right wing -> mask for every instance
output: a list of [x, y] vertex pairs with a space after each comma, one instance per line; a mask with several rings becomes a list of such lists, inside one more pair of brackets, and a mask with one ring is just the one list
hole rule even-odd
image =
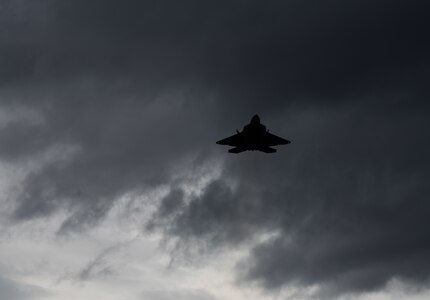
[[216, 144], [225, 145], [233, 146], [237, 146], [241, 144], [241, 139], [242, 141], [241, 134], [242, 133], [238, 133], [231, 136], [216, 142]]
[[266, 142], [268, 146], [272, 146], [283, 145], [291, 143], [289, 140], [287, 140], [275, 135], [268, 132], [266, 132], [265, 135], [265, 142]]

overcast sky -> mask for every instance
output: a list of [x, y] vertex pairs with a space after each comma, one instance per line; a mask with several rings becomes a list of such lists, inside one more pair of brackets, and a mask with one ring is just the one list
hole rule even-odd
[[[349, 299], [353, 300], [426, 299], [430, 298], [430, 54], [430, 1], [337, 0], [321, 1], [193, 0], [103, 0], [0, 0], [0, 300], [54, 299], [161, 300], [274, 300]], [[256, 113], [272, 132], [293, 142], [272, 154], [246, 152], [236, 155], [214, 143], [242, 128]]]

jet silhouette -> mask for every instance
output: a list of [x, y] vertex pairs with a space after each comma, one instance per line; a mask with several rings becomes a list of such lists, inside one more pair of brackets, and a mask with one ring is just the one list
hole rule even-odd
[[216, 142], [218, 144], [222, 145], [226, 145], [235, 147], [228, 150], [228, 152], [233, 153], [238, 153], [249, 150], [254, 151], [261, 151], [267, 153], [273, 153], [278, 151], [270, 146], [285, 145], [291, 143], [290, 141], [282, 138], [270, 133], [269, 132], [264, 125], [260, 123], [260, 119], [258, 115], [254, 115], [252, 118], [250, 123], [244, 126], [242, 133], [237, 130], [236, 134]]

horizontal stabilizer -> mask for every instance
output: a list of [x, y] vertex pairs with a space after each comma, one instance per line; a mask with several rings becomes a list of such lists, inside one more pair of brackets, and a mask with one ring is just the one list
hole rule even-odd
[[266, 153], [272, 153], [277, 152], [277, 150], [273, 148], [267, 147], [262, 147], [264, 148], [260, 148], [259, 150]]
[[237, 147], [235, 148], [229, 149], [228, 152], [233, 153], [239, 153], [245, 151], [246, 151], [246, 150], [242, 148]]

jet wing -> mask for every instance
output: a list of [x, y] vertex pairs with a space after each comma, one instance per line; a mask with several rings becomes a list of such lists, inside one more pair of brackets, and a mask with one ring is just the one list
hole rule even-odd
[[242, 138], [240, 133], [238, 133], [231, 136], [216, 142], [216, 144], [224, 145], [235, 146], [239, 146], [241, 143]]
[[287, 140], [275, 135], [268, 132], [266, 132], [265, 137], [265, 141], [267, 145], [268, 146], [285, 145], [291, 143], [289, 140]]

